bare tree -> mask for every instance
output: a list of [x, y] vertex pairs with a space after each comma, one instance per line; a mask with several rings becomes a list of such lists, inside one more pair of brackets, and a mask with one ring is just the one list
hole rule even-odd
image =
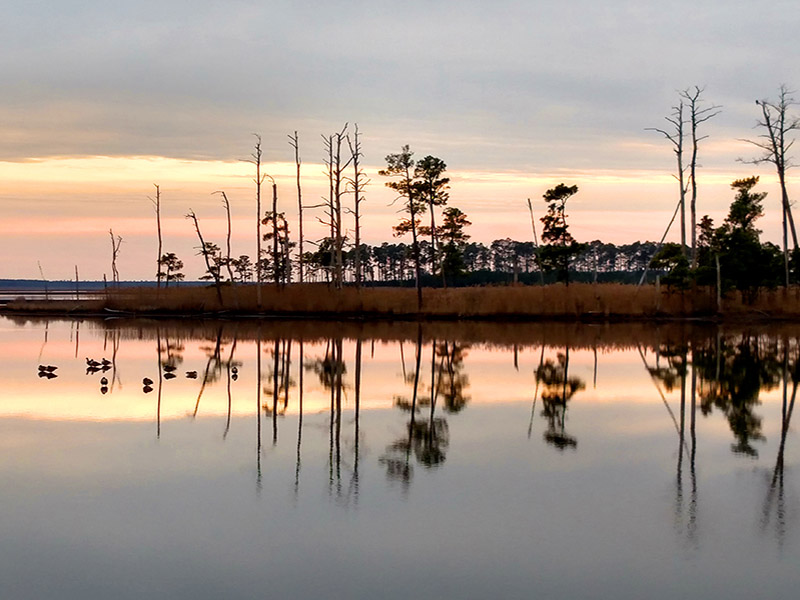
[[341, 288], [344, 280], [343, 255], [344, 237], [342, 223], [342, 196], [345, 192], [346, 177], [344, 173], [352, 160], [352, 157], [345, 161], [342, 156], [342, 145], [346, 138], [348, 124], [346, 123], [340, 131], [329, 136], [323, 136], [324, 146], [328, 156], [325, 161], [326, 169], [329, 180], [329, 195], [327, 202], [328, 207], [327, 212], [331, 234], [333, 259], [333, 280], [336, 287]]
[[256, 142], [254, 151], [251, 155], [252, 158], [245, 161], [256, 166], [256, 176], [254, 180], [256, 187], [257, 216], [256, 223], [257, 253], [255, 261], [255, 265], [257, 284], [257, 305], [260, 309], [262, 302], [262, 292], [261, 288], [262, 274], [260, 266], [262, 253], [261, 246], [262, 237], [261, 232], [262, 215], [261, 214], [261, 186], [267, 174], [261, 174], [261, 167], [262, 151], [261, 147], [262, 139], [259, 134], [253, 133], [256, 138]]
[[351, 155], [351, 160], [353, 167], [353, 178], [348, 180], [348, 184], [354, 195], [354, 209], [351, 211], [354, 216], [355, 226], [354, 239], [355, 237], [355, 276], [357, 288], [361, 286], [362, 280], [360, 224], [360, 204], [363, 200], [363, 193], [366, 186], [369, 182], [365, 177], [361, 165], [361, 160], [363, 153], [361, 149], [360, 132], [356, 123], [354, 126], [354, 132], [352, 141], [348, 133], [347, 139]]
[[718, 105], [702, 106], [702, 94], [705, 89], [695, 86], [692, 90], [686, 89], [679, 94], [686, 100], [688, 109], [692, 143], [692, 153], [689, 167], [690, 171], [689, 180], [691, 184], [690, 214], [691, 226], [691, 263], [693, 270], [697, 265], [696, 236], [697, 238], [696, 208], [697, 190], [696, 175], [698, 143], [708, 137], [707, 135], [699, 137], [697, 133], [698, 126], [716, 116], [722, 111]]
[[301, 182], [301, 161], [299, 153], [299, 141], [298, 132], [294, 130], [294, 134], [288, 136], [290, 145], [294, 148], [296, 168], [296, 179], [298, 206], [298, 215], [299, 255], [299, 259], [298, 263], [299, 273], [299, 279], [300, 283], [304, 283], [304, 252], [303, 243], [304, 239], [303, 234], [303, 212]]
[[785, 181], [785, 175], [787, 170], [795, 166], [787, 154], [793, 145], [795, 139], [787, 139], [793, 131], [800, 129], [800, 119], [788, 115], [789, 108], [797, 103], [791, 96], [791, 91], [784, 85], [780, 85], [777, 103], [767, 100], [756, 100], [756, 104], [762, 109], [762, 119], [758, 121], [756, 126], [765, 131], [757, 140], [744, 140], [763, 150], [762, 156], [745, 162], [753, 164], [770, 163], [775, 166], [781, 188], [783, 216], [782, 220], [785, 270], [785, 282], [788, 287], [789, 280], [788, 228], [791, 230], [794, 250], [798, 250], [798, 241]]
[[117, 257], [118, 257], [122, 240], [122, 236], [115, 236], [112, 229], [109, 229], [109, 233], [111, 238], [112, 248], [112, 259], [111, 263], [112, 273], [112, 282], [118, 285], [119, 283], [119, 275], [116, 264]]
[[223, 205], [226, 211], [227, 223], [226, 250], [226, 257], [225, 262], [231, 284], [233, 286], [235, 285], [235, 281], [232, 270], [231, 249], [231, 235], [232, 231], [230, 205], [225, 192], [224, 191], [214, 192], [221, 194]]
[[158, 243], [157, 266], [157, 288], [160, 288], [162, 273], [160, 266], [160, 263], [162, 255], [162, 235], [160, 215], [160, 185], [154, 184], [156, 190], [156, 194], [155, 198], [149, 198], [153, 205], [156, 213], [157, 229]]
[[673, 107], [671, 115], [664, 118], [672, 127], [670, 131], [658, 128], [646, 128], [646, 130], [661, 133], [673, 146], [673, 150], [676, 156], [677, 162], [677, 173], [675, 176], [679, 183], [681, 226], [681, 249], [685, 256], [686, 250], [686, 223], [685, 198], [687, 190], [687, 185], [685, 182], [685, 174], [686, 168], [683, 163], [684, 126], [686, 123], [684, 116], [684, 112], [685, 106], [682, 98], [677, 105]]
[[200, 243], [199, 253], [202, 255], [205, 261], [208, 272], [214, 280], [217, 297], [222, 306], [223, 301], [222, 298], [220, 277], [219, 272], [219, 268], [212, 266], [210, 258], [211, 253], [210, 248], [211, 246], [203, 239], [196, 214], [190, 209], [188, 213], [185, 216], [193, 221]]

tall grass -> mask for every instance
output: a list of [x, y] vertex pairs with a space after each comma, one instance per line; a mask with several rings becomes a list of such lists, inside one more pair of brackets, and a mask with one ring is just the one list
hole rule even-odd
[[425, 318], [461, 319], [537, 319], [610, 320], [699, 317], [748, 318], [757, 316], [792, 319], [800, 318], [800, 288], [763, 291], [752, 304], [744, 303], [739, 293], [732, 293], [724, 298], [718, 312], [714, 290], [703, 288], [683, 292], [648, 286], [640, 287], [621, 284], [575, 284], [568, 286], [561, 284], [543, 286], [496, 286], [423, 290], [423, 307], [418, 311], [414, 289], [408, 288], [346, 288], [337, 290], [324, 284], [295, 284], [279, 288], [272, 285], [262, 285], [262, 303], [258, 306], [255, 285], [224, 286], [221, 303], [213, 288], [184, 286], [164, 289], [148, 287], [110, 290], [104, 299], [85, 301], [12, 301], [7, 306], [8, 312], [91, 313], [114, 311], [142, 315], [207, 315], [216, 314], [346, 318], [350, 317], [410, 319]]

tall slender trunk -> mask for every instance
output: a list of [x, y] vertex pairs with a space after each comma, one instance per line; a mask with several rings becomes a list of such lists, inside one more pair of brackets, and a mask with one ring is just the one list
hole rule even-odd
[[256, 228], [257, 250], [255, 261], [256, 278], [257, 282], [256, 290], [257, 300], [257, 307], [261, 309], [262, 301], [262, 292], [261, 285], [262, 281], [261, 260], [262, 250], [261, 217], [261, 186], [265, 177], [261, 173], [261, 159], [262, 155], [261, 144], [261, 135], [255, 134], [257, 140], [252, 162], [256, 165], [256, 176], [255, 180], [256, 186], [256, 199], [257, 209]]
[[227, 222], [226, 251], [226, 266], [229, 276], [230, 281], [232, 286], [235, 285], [233, 273], [231, 267], [231, 241], [232, 229], [231, 218], [230, 205], [225, 192], [221, 192], [223, 199], [223, 203], [226, 210]]
[[293, 136], [290, 136], [290, 145], [295, 149], [296, 177], [296, 181], [298, 205], [298, 221], [299, 243], [299, 259], [298, 263], [299, 273], [299, 279], [300, 283], [304, 283], [304, 254], [303, 213], [301, 184], [301, 161], [299, 153], [299, 140], [298, 133], [295, 129]]
[[195, 213], [190, 209], [189, 213], [185, 216], [193, 220], [196, 231], [200, 242], [201, 254], [203, 255], [208, 271], [214, 279], [215, 286], [217, 297], [221, 305], [223, 304], [223, 300], [221, 291], [220, 278], [218, 272], [212, 268], [209, 259], [209, 254], [207, 250], [206, 245], [202, 236], [198, 220]]
[[278, 232], [277, 194], [277, 186], [273, 178], [272, 183], [272, 229], [273, 247], [272, 251], [273, 269], [273, 278], [275, 286], [279, 286], [281, 282], [281, 269], [279, 269]]
[[160, 214], [160, 186], [155, 184], [156, 192], [156, 196], [154, 203], [157, 221], [158, 250], [157, 263], [157, 288], [161, 288], [161, 275], [160, 262], [162, 254], [162, 234]]

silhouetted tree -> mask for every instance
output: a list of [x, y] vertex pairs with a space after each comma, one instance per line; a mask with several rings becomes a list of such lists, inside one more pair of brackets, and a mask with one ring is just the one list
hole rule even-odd
[[160, 262], [162, 255], [162, 235], [160, 213], [160, 186], [154, 184], [156, 190], [156, 194], [155, 198], [150, 198], [156, 214], [158, 247], [157, 258], [157, 287], [160, 288], [161, 278], [162, 276], [160, 266]]
[[677, 173], [675, 176], [679, 184], [679, 204], [681, 231], [681, 236], [680, 247], [684, 253], [687, 246], [686, 241], [686, 222], [685, 199], [687, 188], [687, 184], [685, 181], [685, 175], [686, 167], [683, 162], [684, 128], [686, 124], [684, 115], [685, 105], [682, 97], [676, 106], [673, 106], [671, 114], [664, 119], [671, 125], [671, 129], [667, 130], [658, 128], [646, 128], [646, 130], [660, 133], [672, 144], [674, 153], [677, 160]]
[[222, 299], [220, 273], [221, 261], [219, 258], [219, 247], [215, 244], [204, 241], [196, 214], [190, 209], [186, 216], [193, 221], [200, 243], [198, 254], [203, 256], [206, 266], [206, 275], [200, 277], [203, 279], [213, 279], [220, 304], [224, 301]]
[[435, 275], [437, 270], [437, 253], [438, 249], [437, 240], [437, 229], [435, 221], [435, 207], [445, 205], [449, 199], [449, 178], [442, 176], [446, 168], [446, 164], [441, 159], [428, 155], [418, 161], [415, 167], [414, 176], [416, 180], [417, 194], [421, 201], [426, 203], [430, 213], [430, 227], [419, 228], [422, 235], [427, 234], [431, 236], [430, 260], [431, 268], [431, 274]]
[[786, 86], [782, 85], [779, 90], [778, 102], [772, 102], [768, 100], [756, 100], [756, 104], [761, 108], [762, 118], [756, 125], [766, 131], [756, 140], [745, 140], [762, 149], [764, 153], [759, 157], [748, 162], [757, 164], [767, 162], [775, 166], [781, 189], [783, 220], [782, 218], [785, 279], [785, 286], [789, 286], [789, 264], [788, 235], [787, 228], [791, 229], [794, 250], [798, 251], [798, 241], [785, 181], [786, 171], [794, 166], [790, 158], [787, 154], [795, 141], [790, 137], [792, 132], [800, 128], [800, 119], [787, 114], [792, 105], [796, 104]]
[[579, 190], [577, 186], [567, 186], [562, 183], [551, 189], [546, 191], [543, 197], [548, 206], [547, 214], [541, 218], [544, 228], [542, 234], [542, 239], [545, 245], [540, 248], [540, 261], [545, 269], [557, 271], [558, 280], [569, 283], [569, 267], [571, 259], [583, 251], [584, 245], [576, 242], [568, 230], [566, 207], [567, 200]]
[[176, 254], [170, 252], [162, 255], [159, 261], [159, 276], [164, 278], [166, 287], [168, 287], [170, 281], [180, 282], [184, 280], [184, 274], [179, 271], [184, 267], [183, 262], [178, 258]]
[[386, 186], [396, 191], [403, 200], [403, 211], [407, 216], [398, 224], [394, 227], [395, 235], [400, 236], [412, 232], [412, 247], [418, 308], [422, 308], [422, 297], [420, 263], [421, 263], [420, 248], [417, 235], [420, 224], [419, 216], [426, 210], [426, 203], [419, 197], [414, 176], [415, 161], [408, 145], [404, 145], [399, 153], [386, 155], [387, 168], [379, 171], [380, 176], [395, 177], [399, 180], [386, 182]]
[[702, 106], [702, 94], [704, 90], [697, 86], [693, 88], [682, 91], [680, 95], [685, 99], [688, 110], [692, 144], [692, 150], [689, 168], [689, 181], [691, 185], [691, 191], [690, 208], [692, 237], [691, 242], [691, 268], [697, 268], [697, 260], [696, 237], [697, 233], [696, 214], [697, 184], [696, 178], [698, 143], [709, 136], [698, 137], [698, 127], [703, 123], [718, 115], [721, 108], [715, 105], [707, 106]]
[[355, 279], [357, 287], [360, 287], [362, 280], [362, 253], [360, 215], [360, 205], [363, 200], [364, 189], [369, 182], [365, 177], [361, 165], [361, 160], [363, 153], [361, 147], [360, 134], [357, 123], [354, 127], [354, 132], [352, 141], [348, 133], [347, 139], [351, 155], [351, 161], [353, 165], [353, 178], [348, 181], [348, 185], [353, 193], [354, 200], [352, 212], [354, 216], [355, 225], [354, 238], [354, 263]]
[[290, 145], [294, 150], [296, 169], [296, 181], [298, 205], [298, 238], [299, 244], [298, 267], [299, 279], [300, 283], [304, 283], [304, 246], [303, 223], [303, 212], [301, 182], [301, 161], [299, 151], [299, 141], [298, 132], [294, 130], [294, 134], [288, 136]]
[[442, 249], [442, 260], [441, 265], [443, 281], [446, 286], [446, 278], [462, 275], [466, 267], [463, 256], [463, 248], [470, 236], [465, 231], [466, 227], [470, 226], [471, 222], [467, 219], [467, 215], [457, 208], [449, 207], [443, 210], [444, 219], [440, 229], [441, 237], [444, 242]]

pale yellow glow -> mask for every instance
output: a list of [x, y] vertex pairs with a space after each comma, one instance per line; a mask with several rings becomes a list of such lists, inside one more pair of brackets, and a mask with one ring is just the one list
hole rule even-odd
[[[104, 339], [98, 332], [58, 323], [49, 328], [46, 345], [43, 330], [6, 328], [0, 331], [5, 368], [4, 393], [0, 405], [0, 417], [52, 420], [123, 420], [156, 421], [158, 408], [158, 367], [155, 339], [121, 339], [116, 356], [117, 372], [85, 374], [85, 357], [111, 357], [114, 339]], [[465, 393], [470, 399], [467, 406], [501, 404], [532, 405], [536, 387], [534, 374], [541, 356], [541, 347], [519, 347], [515, 368], [513, 348], [476, 345], [466, 349], [463, 370], [469, 381]], [[570, 350], [570, 375], [580, 377], [585, 386], [570, 402], [571, 410], [580, 410], [581, 404], [663, 404], [660, 396], [636, 349], [598, 352], [597, 388], [593, 387], [594, 354], [591, 350]], [[220, 379], [207, 385], [199, 399], [202, 378], [214, 340], [185, 340], [175, 380], [162, 380], [161, 420], [196, 418], [227, 418], [228, 404], [226, 372], [223, 368]], [[412, 377], [404, 381], [400, 342], [365, 344], [363, 350], [361, 410], [393, 410], [396, 396], [412, 399]], [[256, 342], [239, 340], [233, 357], [241, 362], [239, 379], [231, 384], [231, 414], [238, 417], [256, 414]], [[306, 415], [330, 411], [330, 391], [324, 388], [315, 372], [307, 369], [303, 372], [304, 386], [303, 408]], [[342, 350], [346, 365], [342, 404], [350, 412], [355, 408], [355, 342], [345, 339]], [[274, 341], [262, 342], [261, 406], [271, 409], [273, 401], [271, 390]], [[283, 409], [283, 393], [278, 398], [278, 413], [297, 414], [299, 406], [299, 345], [292, 343], [291, 385], [287, 409]], [[418, 398], [421, 403], [430, 397], [431, 354], [430, 342], [422, 347]], [[326, 355], [325, 343], [304, 343], [304, 363], [309, 366]], [[37, 377], [37, 364], [57, 364], [59, 377], [50, 381]], [[415, 343], [404, 342], [405, 374], [414, 373]], [[547, 347], [544, 360], [555, 360], [563, 348]], [[152, 393], [143, 393], [142, 380], [145, 376], [155, 380]], [[665, 394], [674, 411], [678, 408], [679, 392]], [[232, 343], [224, 342], [219, 353], [224, 361], [230, 356]], [[102, 395], [99, 380], [104, 374], [109, 380], [109, 393]], [[198, 371], [198, 379], [186, 379], [185, 371]], [[762, 395], [763, 399], [776, 399], [777, 391]], [[524, 418], [529, 408], [520, 409]]]

